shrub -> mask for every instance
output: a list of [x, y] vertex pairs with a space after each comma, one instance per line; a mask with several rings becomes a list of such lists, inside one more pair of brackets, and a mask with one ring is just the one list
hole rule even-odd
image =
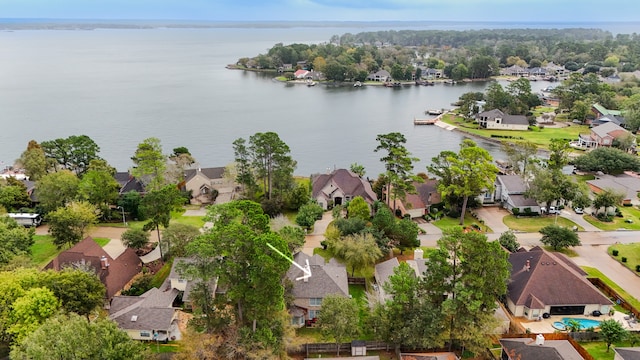
[[618, 256], [619, 251], [617, 249], [613, 249], [612, 251], [612, 255], [614, 256]]
[[527, 216], [532, 216], [532, 211], [530, 207], [526, 207], [528, 208], [524, 208], [524, 215]]
[[640, 265], [636, 265], [635, 270], [637, 271], [635, 272], [640, 272]]
[[513, 208], [512, 211], [513, 215], [518, 216], [520, 212], [519, 209], [520, 208]]
[[622, 257], [621, 260], [624, 264], [625, 263], [627, 262], [627, 257]]

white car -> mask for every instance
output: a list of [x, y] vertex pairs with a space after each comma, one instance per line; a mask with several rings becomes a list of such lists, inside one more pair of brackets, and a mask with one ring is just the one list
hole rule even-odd
[[[554, 206], [550, 206], [549, 209], [548, 214], [559, 214], [560, 212], [561, 211]], [[547, 208], [545, 207], [541, 207], [541, 213], [545, 214], [546, 212], [547, 214]]]
[[578, 214], [582, 214], [584, 213], [584, 209], [579, 207], [575, 207], [574, 210], [575, 213]]

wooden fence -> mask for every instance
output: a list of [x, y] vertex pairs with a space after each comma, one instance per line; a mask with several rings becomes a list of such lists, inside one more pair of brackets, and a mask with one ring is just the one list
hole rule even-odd
[[353, 285], [362, 285], [366, 286], [366, 278], [360, 278], [352, 277], [348, 277], [348, 284]]
[[613, 299], [619, 305], [624, 309], [634, 314], [637, 319], [640, 315], [640, 312], [634, 307], [630, 304], [620, 295], [614, 290], [606, 284], [599, 278], [587, 278], [591, 283], [598, 288], [605, 294], [609, 297]]
[[[298, 346], [290, 347], [287, 351], [290, 355], [297, 354], [306, 354], [307, 358], [310, 354], [317, 353], [336, 353], [339, 345], [341, 355], [342, 354], [351, 354], [351, 343], [341, 343], [337, 345], [336, 343], [311, 343], [307, 344], [303, 344]], [[365, 344], [367, 351], [372, 350], [383, 350], [388, 351], [394, 347], [384, 342], [374, 341], [366, 341]]]

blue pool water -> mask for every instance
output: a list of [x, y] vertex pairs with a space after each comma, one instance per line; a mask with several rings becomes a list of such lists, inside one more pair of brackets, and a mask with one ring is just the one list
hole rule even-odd
[[596, 328], [600, 326], [600, 321], [588, 319], [578, 318], [563, 318], [561, 322], [559, 321], [553, 323], [553, 327], [559, 330], [566, 330], [570, 320], [574, 320], [578, 322], [583, 330], [591, 328]]

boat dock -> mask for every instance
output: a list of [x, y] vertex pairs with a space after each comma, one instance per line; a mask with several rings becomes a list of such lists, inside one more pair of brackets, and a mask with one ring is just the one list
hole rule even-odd
[[435, 125], [438, 120], [439, 122], [439, 119], [438, 118], [430, 119], [420, 119], [414, 118], [414, 125]]

